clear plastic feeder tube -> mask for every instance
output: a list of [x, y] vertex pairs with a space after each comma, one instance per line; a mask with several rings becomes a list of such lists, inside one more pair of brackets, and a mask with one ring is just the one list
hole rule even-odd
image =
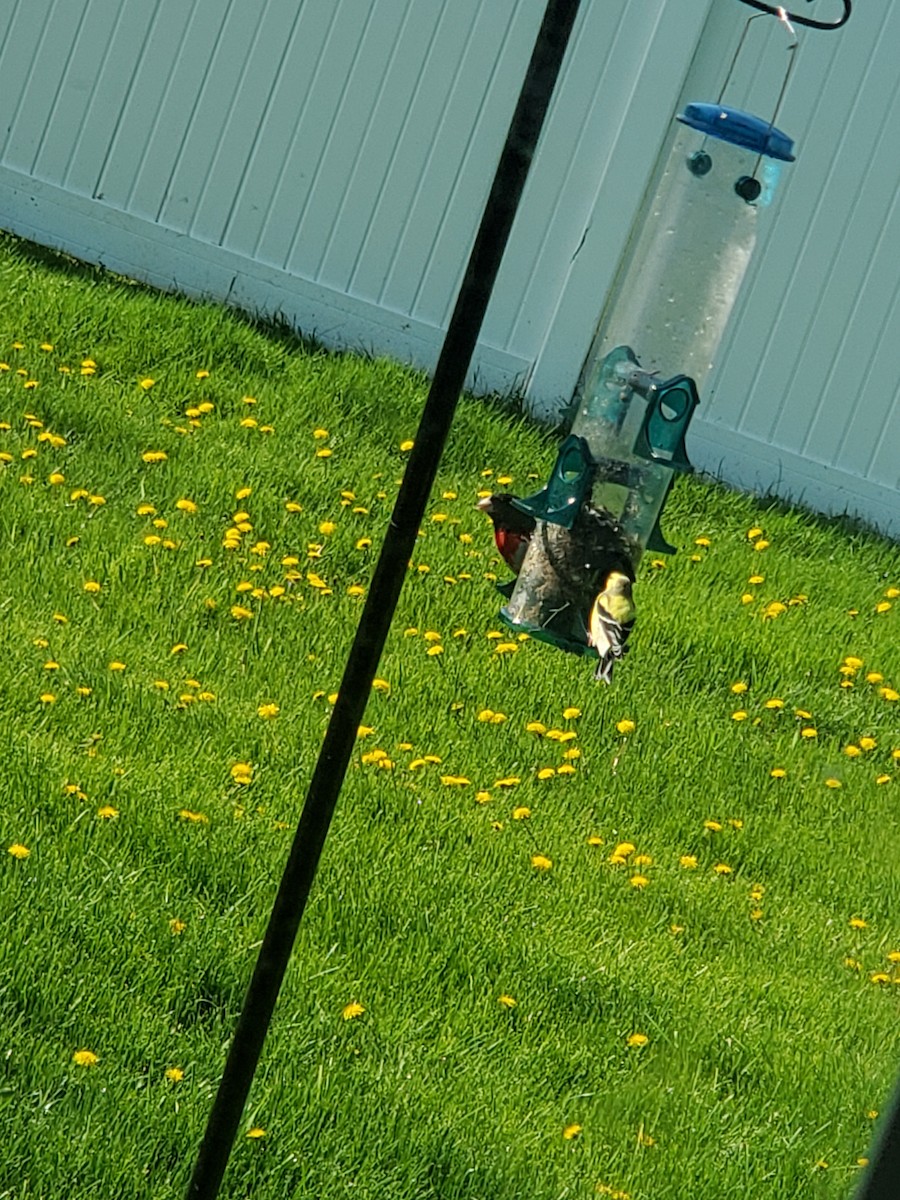
[[[716, 106], [688, 105], [686, 111], [715, 109], [717, 136], [710, 136], [686, 124], [676, 124], [663, 151], [654, 188], [634, 229], [629, 249], [612, 288], [581, 381], [572, 432], [585, 438], [599, 467], [592, 499], [619, 519], [634, 550], [636, 564], [653, 530], [672, 480], [672, 469], [685, 469], [687, 463], [667, 462], [665, 450], [649, 457], [638, 436], [654, 397], [653, 382], [686, 375], [699, 390], [709, 373], [753, 253], [760, 210], [770, 203], [781, 165], [760, 153], [759, 144], [751, 148], [720, 139], [735, 132], [742, 117], [753, 123], [752, 131], [767, 149], [777, 134], [779, 156], [790, 158], [790, 141], [754, 118]], [[656, 422], [678, 421], [681, 404], [677, 391], [662, 402]]]

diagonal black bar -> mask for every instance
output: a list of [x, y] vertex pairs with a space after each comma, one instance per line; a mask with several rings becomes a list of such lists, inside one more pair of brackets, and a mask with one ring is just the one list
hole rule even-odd
[[548, 0], [545, 12], [424, 407], [415, 440], [340, 685], [339, 694], [322, 745], [286, 865], [186, 1194], [188, 1200], [216, 1200], [317, 867], [422, 519], [468, 369], [579, 6], [579, 0]]
[[870, 1163], [866, 1170], [854, 1200], [896, 1200], [900, 1195], [900, 1081], [898, 1081], [887, 1114], [882, 1118], [870, 1158]]

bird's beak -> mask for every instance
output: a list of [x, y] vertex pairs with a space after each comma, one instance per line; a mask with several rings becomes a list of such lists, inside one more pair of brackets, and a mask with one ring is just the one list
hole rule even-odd
[[486, 512], [489, 511], [491, 501], [489, 497], [483, 497], [475, 505], [476, 509]]

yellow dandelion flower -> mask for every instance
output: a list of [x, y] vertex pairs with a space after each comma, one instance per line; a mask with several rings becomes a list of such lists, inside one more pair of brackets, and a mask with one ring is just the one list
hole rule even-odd
[[842, 782], [836, 778], [832, 777], [825, 778], [825, 786], [831, 789], [838, 789], [842, 787]]
[[177, 918], [171, 918], [168, 923], [170, 930], [173, 935], [177, 936], [184, 932], [187, 927], [186, 922]]
[[522, 820], [530, 818], [531, 814], [531, 809], [525, 806], [517, 806], [512, 811], [512, 819], [517, 820]]
[[114, 819], [119, 816], [119, 811], [110, 805], [104, 805], [97, 810], [97, 817], [103, 820]]
[[230, 773], [234, 782], [238, 784], [248, 784], [252, 781], [253, 773], [252, 764], [245, 762], [237, 762], [231, 768]]
[[545, 780], [554, 777], [556, 773], [555, 769], [551, 767], [546, 767], [538, 770], [536, 777], [540, 780]]
[[527, 732], [533, 733], [539, 736], [547, 733], [547, 727], [542, 723], [538, 721], [529, 721], [525, 727]]
[[639, 1032], [634, 1032], [626, 1038], [627, 1045], [632, 1048], [641, 1048], [645, 1046], [649, 1043], [649, 1038], [646, 1034]]
[[181, 819], [189, 823], [200, 824], [209, 824], [208, 818], [205, 814], [185, 809], [180, 809], [178, 815]]
[[517, 786], [521, 781], [520, 777], [516, 776], [510, 776], [495, 780], [495, 787], [511, 788]]
[[777, 697], [773, 697], [765, 701], [764, 708], [772, 710], [784, 709], [784, 701]]
[[877, 746], [876, 739], [869, 736], [865, 736], [860, 738], [859, 739], [859, 745], [861, 750], [868, 752], [874, 750]]
[[748, 578], [748, 583], [752, 585], [758, 585], [762, 584], [766, 580], [764, 575], [755, 573]]
[[581, 716], [582, 711], [580, 708], [573, 706], [569, 706], [564, 709], [562, 714], [564, 719], [569, 720], [576, 719]]
[[780, 779], [785, 777], [787, 773], [785, 769], [779, 767], [771, 768], [770, 776], [775, 779]]
[[517, 1001], [510, 995], [505, 993], [498, 996], [498, 1002], [500, 1006], [509, 1009], [516, 1007]]
[[736, 722], [741, 722], [747, 719], [749, 714], [743, 710], [739, 710], [732, 712], [731, 719]]
[[595, 833], [587, 837], [587, 844], [593, 847], [598, 847], [604, 845], [604, 839]]
[[616, 727], [619, 734], [624, 735], [628, 735], [634, 732], [636, 728], [636, 725], [634, 721], [626, 718], [617, 722]]
[[118, 660], [113, 660], [108, 665], [108, 669], [113, 672], [122, 672], [126, 670], [126, 664]]
[[858, 916], [854, 916], [850, 918], [848, 923], [851, 928], [858, 929], [866, 929], [868, 924], [865, 919]]
[[259, 1140], [263, 1139], [267, 1136], [267, 1132], [264, 1128], [257, 1126], [252, 1126], [247, 1132], [246, 1137], [253, 1140]]
[[613, 852], [615, 856], [620, 857], [624, 859], [634, 853], [635, 849], [635, 845], [628, 841], [622, 841], [617, 844]]
[[94, 1066], [100, 1061], [98, 1055], [89, 1049], [81, 1049], [75, 1051], [72, 1056], [72, 1061], [77, 1065], [83, 1067], [90, 1067]]
[[29, 848], [20, 843], [14, 843], [9, 846], [7, 851], [9, 855], [18, 860], [23, 860], [30, 856], [31, 852]]
[[696, 856], [692, 855], [682, 855], [679, 859], [680, 866], [685, 869], [696, 869], [698, 865], [698, 860]]
[[537, 853], [531, 856], [531, 865], [537, 870], [541, 872], [547, 872], [552, 868], [553, 864], [552, 860], [548, 857], [539, 853]]
[[443, 654], [444, 651], [442, 646], [438, 644], [432, 644], [426, 651], [427, 656], [435, 657]]
[[48, 692], [46, 692], [41, 694], [39, 698], [41, 703], [47, 704], [51, 704], [55, 703], [57, 698], [55, 694]]
[[173, 1083], [177, 1083], [182, 1081], [184, 1077], [184, 1070], [178, 1067], [169, 1067], [164, 1074], [165, 1079]]
[[727, 875], [733, 873], [733, 868], [722, 862], [715, 864], [713, 868], [714, 872], [719, 875]]
[[849, 744], [843, 748], [843, 753], [848, 757], [859, 757], [862, 752], [859, 746], [853, 744]]
[[890, 687], [884, 687], [878, 690], [882, 698], [889, 702], [895, 702], [900, 700], [900, 692]]
[[94, 580], [87, 580], [83, 585], [83, 590], [90, 594], [98, 594], [101, 590], [101, 584]]
[[235, 604], [230, 609], [231, 616], [236, 620], [249, 620], [254, 616], [253, 611], [244, 606]]
[[440, 778], [441, 784], [448, 787], [459, 786], [461, 787], [470, 785], [470, 781], [467, 777], [452, 775], [442, 775]]
[[346, 1021], [352, 1020], [362, 1015], [366, 1011], [363, 1005], [357, 1001], [353, 1001], [344, 1006], [341, 1013], [342, 1019]]
[[769, 540], [763, 539], [758, 539], [754, 544], [753, 549], [758, 552], [761, 552], [768, 548], [770, 544]]
[[260, 718], [267, 719], [271, 719], [277, 716], [280, 711], [279, 705], [275, 703], [265, 703], [258, 706], [257, 713]]
[[414, 445], [414, 441], [410, 439], [406, 439], [401, 441], [399, 445], [399, 449], [403, 452], [407, 452], [411, 450]]
[[151, 450], [145, 452], [141, 455], [142, 461], [149, 464], [161, 463], [167, 461], [168, 456], [166, 452], [159, 450]]
[[817, 738], [817, 730], [813, 727], [803, 727], [800, 732], [800, 736], [805, 739], [813, 739]]
[[479, 790], [475, 795], [475, 802], [479, 804], [485, 804], [491, 801], [491, 793], [486, 790]]
[[748, 689], [748, 684], [743, 681], [737, 681], [731, 685], [730, 690], [733, 694], [739, 695], [745, 693]]
[[891, 782], [891, 777], [886, 774], [879, 774], [875, 780], [876, 784], [881, 785]]
[[583, 1127], [579, 1124], [573, 1123], [565, 1126], [562, 1132], [562, 1136], [564, 1140], [571, 1140], [577, 1137], [581, 1134]]
[[646, 887], [650, 880], [645, 876], [641, 874], [634, 874], [629, 879], [629, 884], [633, 887], [640, 890]]
[[332, 456], [332, 450], [327, 447], [319, 447], [315, 452], [315, 456], [319, 458], [328, 458]]

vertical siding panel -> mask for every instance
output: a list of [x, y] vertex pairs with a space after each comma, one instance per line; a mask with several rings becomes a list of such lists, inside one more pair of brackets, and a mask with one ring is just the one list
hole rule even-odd
[[[447, 260], [441, 261], [442, 286], [434, 287], [436, 246], [449, 212], [457, 210], [457, 189], [480, 122], [492, 74], [505, 50], [511, 19], [523, 10], [521, 5], [495, 3], [486, 12], [483, 4], [467, 2], [442, 27], [440, 48], [428, 70], [426, 82], [429, 106], [420, 125], [417, 113], [412, 131], [431, 142], [422, 161], [421, 174], [408, 192], [407, 211], [402, 226], [396, 230], [395, 252], [382, 277], [379, 299], [384, 306], [398, 312], [407, 312], [430, 323], [439, 324], [457, 276], [449, 272]], [[465, 254], [474, 229], [471, 207], [457, 247], [457, 258]], [[392, 204], [399, 204], [399, 193], [394, 191]], [[469, 182], [482, 187], [483, 180]], [[502, 112], [494, 118], [502, 123]]]
[[[828, 273], [829, 255], [837, 252], [857, 179], [843, 168], [849, 155], [857, 171], [864, 165], [846, 119], [859, 102], [860, 73], [848, 69], [848, 62], [864, 60], [874, 52], [881, 32], [881, 20], [858, 25], [852, 46], [841, 40], [853, 30], [853, 20], [841, 34], [806, 34], [800, 48], [800, 56], [779, 122], [797, 141], [797, 162], [785, 169], [783, 191], [757, 251], [715, 383], [715, 419], [747, 436], [769, 442], [781, 420], [781, 435], [791, 447], [799, 447], [806, 432], [813, 390], [797, 374], [799, 358], [822, 304], [822, 290]], [[834, 312], [844, 310], [844, 298], [835, 293]]]
[[[194, 118], [222, 33], [235, 0], [195, 0], [181, 38], [173, 38], [161, 19], [156, 22], [153, 32], [168, 43], [168, 57], [160, 54], [158, 43], [152, 60], [158, 69], [162, 63], [172, 64], [155, 110], [146, 105], [145, 97], [136, 90], [133, 96], [132, 117], [136, 118], [142, 133], [146, 127], [145, 104], [153, 118], [144, 144], [137, 148], [137, 166], [126, 200], [129, 211], [154, 223], [158, 222], [169, 200], [175, 171]], [[130, 123], [123, 123], [119, 133], [122, 142], [130, 136]]]
[[[161, 127], [169, 139], [174, 139], [184, 118], [167, 108], [171, 80], [179, 65], [179, 58], [197, 9], [197, 0], [161, 0], [140, 42], [130, 46], [122, 45], [126, 31], [123, 27], [119, 53], [110, 56], [112, 69], [103, 90], [99, 93], [92, 119], [95, 145], [105, 144], [105, 154], [97, 169], [96, 191], [108, 205], [154, 220], [159, 203], [142, 204], [134, 198], [135, 183], [142, 169], [152, 175], [161, 169], [159, 156], [148, 151], [149, 144]], [[89, 178], [93, 167], [84, 169], [73, 163], [72, 174]], [[131, 13], [140, 11], [140, 6], [130, 4]], [[128, 32], [139, 32], [129, 26]]]
[[[322, 151], [311, 187], [286, 259], [288, 269], [342, 291], [347, 283], [340, 270], [326, 263], [325, 254], [342, 212], [343, 200], [366, 134], [372, 127], [372, 116], [384, 86], [408, 8], [403, 0], [385, 0], [371, 5], [370, 19], [365, 24], [336, 108], [330, 136]], [[359, 232], [352, 228], [344, 233], [355, 242]], [[375, 130], [376, 137], [386, 131]]]
[[[878, 224], [881, 232], [858, 292], [856, 307], [850, 318], [836, 358], [836, 368], [828, 382], [828, 405], [822, 414], [833, 431], [828, 444], [831, 463], [860, 476], [869, 476], [883, 483], [900, 475], [900, 425], [896, 424], [896, 403], [900, 390], [900, 373], [897, 369], [900, 335], [898, 308], [900, 301], [900, 276], [892, 251], [900, 237], [900, 205], [896, 192], [888, 215]], [[893, 444], [894, 460], [890, 465], [881, 459], [882, 468], [888, 466], [887, 476], [873, 474], [873, 464], [885, 447]], [[892, 410], [895, 422], [891, 431]]]
[[271, 103], [250, 152], [245, 172], [235, 196], [222, 239], [223, 244], [244, 255], [273, 263], [262, 248], [263, 235], [276, 199], [286, 188], [296, 207], [301, 197], [296, 181], [307, 165], [305, 154], [297, 150], [298, 129], [310, 90], [325, 62], [325, 47], [338, 10], [338, 5], [305, 4], [299, 7], [297, 23], [285, 49], [283, 62], [273, 81]]
[[[196, 206], [196, 214], [190, 225], [190, 235], [219, 245], [223, 242], [229, 221], [239, 201], [255, 150], [273, 116], [273, 101], [299, 21], [299, 13], [275, 1], [267, 0], [265, 11], [249, 44], [244, 72], [226, 120], [220, 122], [209, 172]], [[278, 162], [270, 159], [261, 163], [260, 168], [269, 188], [278, 171]]]
[[98, 32], [98, 40], [103, 46], [103, 54], [97, 65], [92, 87], [84, 105], [83, 118], [78, 132], [73, 137], [62, 183], [66, 190], [84, 196], [97, 196], [101, 190], [99, 184], [139, 68], [141, 50], [160, 4], [160, 0], [140, 5], [118, 4], [111, 0], [117, 11], [114, 17], [108, 16], [109, 30]]
[[[438, 13], [427, 13], [429, 23], [421, 31], [427, 39], [422, 57], [412, 56], [417, 66], [416, 77], [391, 155], [380, 167], [380, 184], [350, 281], [353, 293], [371, 295], [377, 304], [389, 307], [388, 288], [396, 264], [402, 255], [411, 264], [421, 264], [427, 257], [428, 241], [412, 232], [410, 226], [420, 205], [425, 205], [434, 213], [436, 197], [431, 193], [430, 184], [436, 149], [443, 144], [439, 132], [445, 117], [446, 103], [465, 48], [463, 29], [470, 26], [474, 17], [470, 0], [467, 5], [458, 4], [450, 17], [446, 5]], [[405, 255], [401, 248], [405, 238]], [[465, 28], [462, 22], [464, 7]]]
[[[530, 176], [514, 232], [513, 251], [504, 262], [485, 330], [490, 341], [525, 355], [543, 343], [556, 310], [555, 298], [563, 291], [569, 269], [586, 236], [602, 158], [601, 145], [608, 151], [611, 135], [620, 130], [633, 95], [661, 48], [656, 38], [662, 14], [656, 7], [622, 0], [602, 5], [582, 8], [578, 37], [549, 115], [547, 129]], [[658, 115], [653, 131], [644, 131], [656, 143], [672, 115], [659, 86], [655, 102]], [[633, 147], [622, 145], [619, 154], [633, 154]]]
[[[900, 181], [900, 162], [887, 172], [877, 158], [866, 173], [840, 247], [836, 250], [824, 295], [837, 291], [847, 298], [841, 305], [823, 305], [804, 344], [796, 372], [797, 392], [812, 393], [807, 430], [797, 449], [816, 461], [836, 463], [847, 426], [854, 425], [854, 440], [865, 463], [874, 446], [860, 447], [858, 417], [864, 417], [871, 400], [860, 392], [884, 336], [883, 321], [896, 285], [896, 268], [883, 270], [893, 257], [889, 229], [896, 237], [896, 196]], [[783, 445], [782, 420], [774, 428], [773, 441]], [[871, 240], [873, 230], [881, 231], [876, 241]]]
[[415, 270], [406, 283], [415, 285], [411, 297], [407, 291], [408, 311], [427, 324], [442, 327], [447, 323], [506, 133], [542, 13], [541, 4], [526, 0], [517, 6], [482, 5], [469, 32], [465, 56], [447, 102], [446, 118], [441, 130], [441, 161], [432, 160], [439, 169], [431, 183], [437, 212], [425, 210], [432, 232], [427, 256], [415, 282]]
[[91, 106], [96, 86], [106, 64], [109, 47], [115, 36], [117, 26], [123, 12], [123, 6], [115, 0], [95, 0], [86, 9], [73, 37], [67, 63], [60, 80], [32, 172], [36, 177], [60, 183], [65, 182], [72, 156]]
[[415, 187], [418, 173], [413, 163], [403, 160], [403, 150], [408, 150], [410, 125], [414, 133], [431, 122], [434, 105], [441, 102], [430, 90], [426, 93], [417, 90], [428, 65], [434, 34], [441, 16], [440, 9], [412, 2], [407, 9], [395, 45], [353, 167], [338, 204], [331, 235], [323, 253], [320, 274], [352, 294], [376, 301], [382, 289], [389, 261], [371, 235], [371, 226], [384, 212], [383, 195], [393, 187], [401, 206]]
[[[763, 431], [764, 438], [801, 454], [809, 443], [810, 431], [818, 419], [819, 432], [810, 446], [810, 456], [817, 461], [829, 462], [834, 442], [834, 412], [826, 414], [824, 423], [817, 418], [822, 415], [822, 399], [827, 391], [832, 358], [846, 323], [846, 305], [809, 304], [810, 298], [826, 298], [831, 290], [848, 286], [841, 270], [842, 251], [854, 229], [854, 212], [877, 151], [880, 126], [866, 119], [872, 100], [880, 107], [891, 101], [882, 85], [848, 96], [847, 117], [836, 156], [831, 159], [815, 208], [809, 216], [807, 235], [784, 301], [788, 311], [805, 312], [806, 323], [794, 322], [795, 342], [787, 361], [792, 364], [782, 392]], [[759, 401], [748, 406], [748, 418], [760, 418]], [[804, 403], [785, 403], [791, 393], [802, 392]], [[857, 240], [852, 254], [859, 256], [860, 248]], [[876, 78], [877, 85], [888, 81]]]
[[72, 39], [81, 20], [88, 0], [83, 0], [80, 4], [65, 5], [55, 2], [41, 12], [39, 4], [36, 15], [28, 10], [23, 11], [25, 30], [19, 46], [10, 45], [11, 51], [19, 50], [22, 70], [17, 68], [15, 52], [11, 78], [2, 80], [6, 95], [18, 94], [18, 102], [8, 125], [9, 133], [3, 149], [3, 161], [29, 175], [32, 171], [59, 83], [63, 74]]
[[[164, 201], [160, 207], [158, 219], [166, 227], [191, 233], [204, 196], [215, 183], [210, 174], [217, 150], [231, 122], [239, 102], [258, 38], [267, 28], [258, 6], [231, 2], [216, 35], [202, 83], [197, 91], [193, 109], [173, 165]], [[239, 167], [236, 145], [229, 144], [229, 162]], [[253, 121], [255, 113], [248, 111], [246, 115]]]
[[308, 209], [311, 195], [329, 145], [333, 153], [338, 150], [333, 141], [336, 120], [374, 5], [360, 7], [360, 0], [336, 5], [312, 71], [309, 85], [297, 107], [297, 117], [283, 172], [278, 178], [255, 250], [261, 260], [303, 275], [302, 266], [293, 261], [293, 244], [298, 222], [302, 222]]

